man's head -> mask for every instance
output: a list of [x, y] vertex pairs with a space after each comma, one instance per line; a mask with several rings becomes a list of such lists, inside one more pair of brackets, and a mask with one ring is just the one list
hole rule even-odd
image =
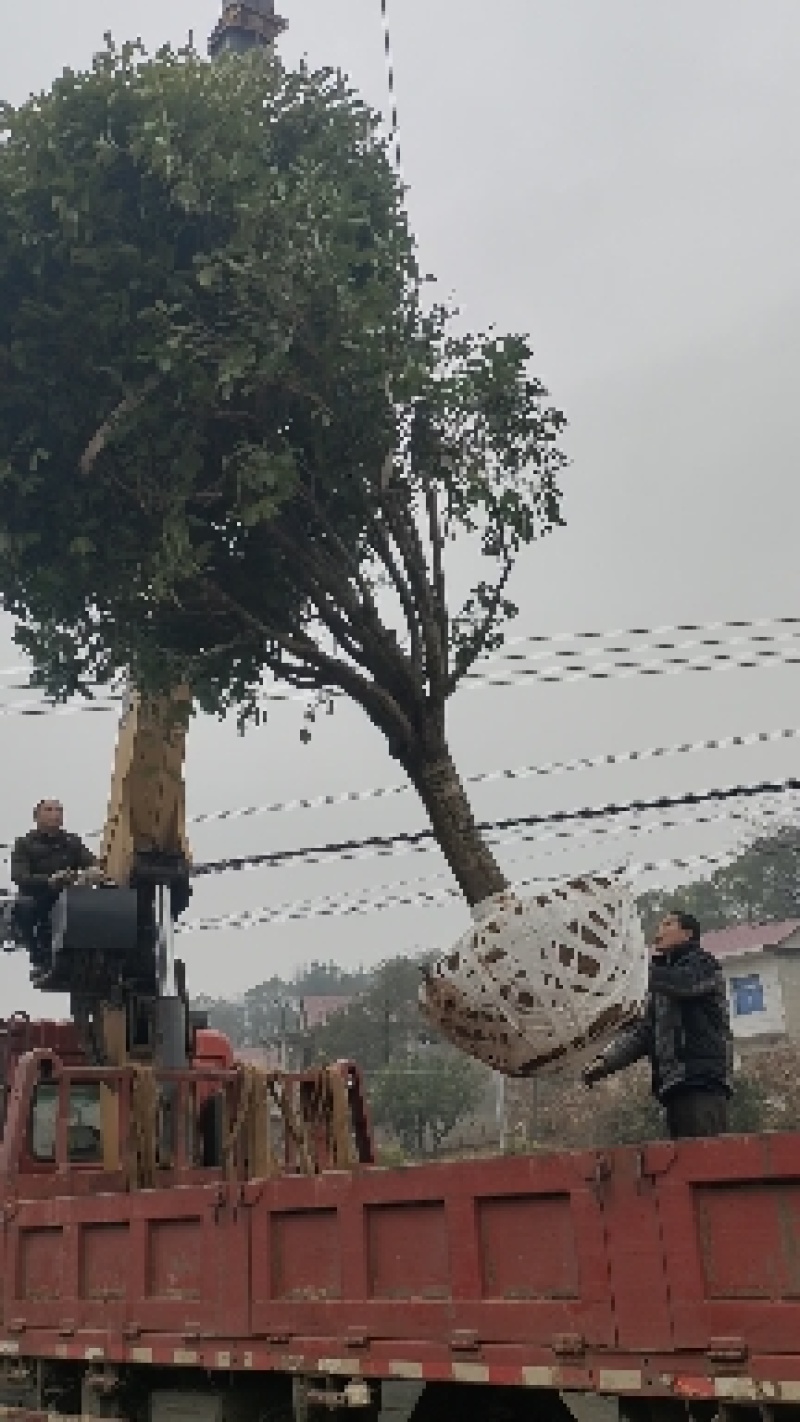
[[41, 799], [34, 808], [34, 819], [37, 829], [46, 833], [52, 833], [61, 829], [63, 825], [63, 806], [57, 799]]
[[666, 915], [659, 924], [653, 939], [653, 947], [660, 952], [669, 952], [686, 944], [700, 941], [700, 924], [693, 915], [675, 909]]

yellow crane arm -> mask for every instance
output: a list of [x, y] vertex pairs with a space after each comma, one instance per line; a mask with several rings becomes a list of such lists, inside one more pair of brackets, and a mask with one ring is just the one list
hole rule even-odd
[[129, 883], [136, 855], [150, 851], [184, 857], [187, 863], [191, 862], [186, 830], [184, 768], [186, 737], [192, 700], [190, 689], [184, 685], [161, 697], [145, 697], [136, 692], [129, 694], [119, 728], [108, 811], [100, 856], [109, 877], [123, 887]]

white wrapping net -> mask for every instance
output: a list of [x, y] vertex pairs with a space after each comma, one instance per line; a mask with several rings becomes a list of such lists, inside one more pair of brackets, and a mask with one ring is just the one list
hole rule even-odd
[[634, 899], [620, 876], [586, 876], [546, 888], [531, 898], [520, 899], [510, 892], [491, 898], [473, 910], [475, 924], [449, 953], [436, 962], [420, 991], [420, 1007], [426, 1018], [456, 1046], [506, 1075], [516, 1076], [573, 1071], [586, 1059], [595, 1056], [640, 1009], [646, 993], [648, 956]]

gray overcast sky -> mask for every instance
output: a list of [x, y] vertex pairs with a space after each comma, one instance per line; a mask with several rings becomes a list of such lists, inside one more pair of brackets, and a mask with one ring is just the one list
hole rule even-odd
[[[460, 302], [466, 322], [532, 331], [539, 371], [570, 420], [565, 529], [525, 556], [514, 587], [522, 611], [516, 633], [795, 615], [797, 581], [800, 265], [800, 87], [800, 6], [793, 0], [679, 0], [660, 6], [636, 0], [504, 0], [393, 0], [391, 17], [406, 181], [424, 263]], [[461, 693], [451, 712], [452, 741], [463, 772], [794, 725], [798, 720], [798, 671], [790, 666], [720, 674]], [[309, 749], [299, 743], [300, 710], [287, 706], [241, 741], [232, 727], [200, 722], [192, 731], [188, 777], [191, 812], [392, 783], [398, 776], [376, 734], [347, 706], [322, 723]], [[231, 994], [316, 956], [352, 963], [452, 941], [468, 921], [461, 904], [311, 921], [250, 931], [191, 935], [184, 943], [193, 990]], [[79, 0], [40, 0], [5, 14], [0, 95], [17, 103], [66, 66], [82, 67], [109, 28], [119, 39], [141, 35], [149, 45], [205, 36], [218, 16], [217, 0]], [[73, 827], [87, 830], [103, 822], [115, 718], [84, 716], [0, 722], [5, 753], [0, 835], [5, 840], [28, 825], [31, 802], [43, 792], [63, 795]], [[796, 773], [796, 753], [791, 744], [481, 789], [473, 799], [482, 816], [508, 815]], [[386, 89], [378, 0], [283, 0], [285, 59], [342, 66], [373, 105], [384, 108]], [[433, 855], [222, 876], [199, 887], [191, 913], [209, 915], [440, 873], [441, 860]], [[410, 797], [372, 806], [265, 817], [195, 832], [195, 853], [202, 858], [418, 826], [422, 817]], [[733, 841], [736, 824], [576, 844], [570, 850], [518, 845], [509, 864], [519, 875], [552, 872], [554, 866], [611, 862], [612, 849], [644, 858], [718, 852]], [[21, 958], [0, 963], [4, 1002], [31, 1006]], [[16, 665], [9, 626], [0, 624], [0, 667]]]

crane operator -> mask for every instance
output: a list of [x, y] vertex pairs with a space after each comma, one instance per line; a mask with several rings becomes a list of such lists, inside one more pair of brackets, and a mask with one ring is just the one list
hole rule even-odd
[[11, 877], [20, 892], [14, 907], [14, 919], [31, 953], [32, 961], [47, 952], [47, 943], [42, 941], [51, 909], [62, 890], [78, 874], [98, 867], [96, 859], [79, 837], [63, 829], [63, 807], [57, 799], [41, 799], [34, 809], [34, 828], [15, 841], [11, 859]]

